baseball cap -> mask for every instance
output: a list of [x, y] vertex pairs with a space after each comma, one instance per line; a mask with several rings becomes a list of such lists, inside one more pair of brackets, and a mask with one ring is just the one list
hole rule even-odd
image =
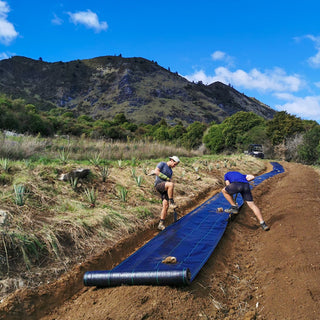
[[172, 156], [168, 158], [172, 160], [175, 162], [179, 163], [180, 161], [178, 157], [176, 156]]

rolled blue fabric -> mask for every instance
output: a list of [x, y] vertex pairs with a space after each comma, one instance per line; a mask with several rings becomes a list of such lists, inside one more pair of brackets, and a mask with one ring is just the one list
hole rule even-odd
[[85, 272], [83, 280], [85, 286], [108, 287], [123, 285], [174, 285], [181, 286], [190, 284], [191, 274], [189, 269], [182, 269], [184, 270], [161, 271], [153, 271], [125, 272], [101, 271], [95, 271]]

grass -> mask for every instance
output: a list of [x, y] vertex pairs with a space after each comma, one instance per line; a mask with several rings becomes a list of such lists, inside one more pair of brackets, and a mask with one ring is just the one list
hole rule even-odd
[[[240, 155], [224, 156], [197, 155], [193, 152], [152, 143], [116, 143], [83, 139], [67, 140], [61, 138], [45, 140], [39, 137], [35, 138], [26, 137], [28, 143], [18, 142], [21, 147], [15, 154], [26, 155], [23, 159], [8, 158], [12, 170], [7, 171], [0, 166], [0, 207], [6, 209], [9, 213], [6, 225], [0, 226], [2, 240], [0, 244], [0, 276], [13, 277], [24, 271], [24, 277], [30, 280], [37, 271], [44, 276], [51, 277], [44, 271], [52, 266], [61, 272], [84, 259], [101, 248], [115, 243], [126, 235], [139, 229], [143, 229], [150, 222], [158, 220], [161, 208], [160, 198], [153, 187], [155, 177], [147, 174], [155, 168], [158, 162], [166, 160], [168, 155], [177, 154], [182, 162], [175, 168], [173, 177], [176, 182], [175, 200], [181, 204], [187, 203], [209, 187], [220, 188], [225, 170], [243, 169], [257, 174], [264, 166], [263, 161], [247, 156]], [[76, 182], [58, 180], [61, 173], [67, 173], [78, 168], [88, 168], [92, 173], [85, 179], [80, 179]], [[61, 151], [64, 144], [70, 149], [67, 161], [61, 161]], [[25, 150], [22, 148], [33, 145], [38, 151]], [[150, 147], [152, 157], [146, 152]], [[13, 192], [15, 201], [12, 201]], [[113, 156], [108, 156], [111, 151]]]
[[135, 166], [140, 160], [157, 158], [161, 155], [165, 157], [175, 154], [179, 156], [196, 156], [200, 154], [195, 151], [189, 151], [173, 145], [163, 144], [157, 142], [143, 141], [134, 141], [122, 142], [90, 139], [83, 137], [75, 137], [71, 139], [67, 137], [46, 138], [30, 136], [20, 136], [18, 137], [6, 137], [0, 140], [0, 157], [5, 159], [18, 160], [26, 160], [31, 159], [36, 162], [47, 164], [51, 162], [59, 162], [64, 165], [71, 161], [81, 161], [85, 160], [91, 162], [95, 165], [108, 161], [119, 161], [119, 166], [123, 165], [125, 160], [127, 160], [128, 165]]

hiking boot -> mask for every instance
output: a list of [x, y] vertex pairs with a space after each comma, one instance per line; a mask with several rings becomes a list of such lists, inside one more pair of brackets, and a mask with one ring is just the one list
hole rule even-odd
[[159, 229], [157, 230], [163, 231], [165, 228], [164, 222], [162, 221], [160, 221], [157, 228]]
[[239, 212], [239, 210], [238, 206], [231, 206], [231, 207], [230, 209], [226, 209], [225, 212], [233, 214], [238, 214]]
[[263, 230], [265, 231], [269, 231], [270, 229], [266, 223], [264, 222], [263, 222], [260, 224]]

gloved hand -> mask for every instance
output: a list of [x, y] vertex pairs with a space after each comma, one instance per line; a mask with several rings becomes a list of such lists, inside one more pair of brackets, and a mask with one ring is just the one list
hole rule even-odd
[[170, 178], [166, 176], [166, 175], [161, 172], [160, 171], [159, 176], [160, 178], [167, 181], [170, 181]]

